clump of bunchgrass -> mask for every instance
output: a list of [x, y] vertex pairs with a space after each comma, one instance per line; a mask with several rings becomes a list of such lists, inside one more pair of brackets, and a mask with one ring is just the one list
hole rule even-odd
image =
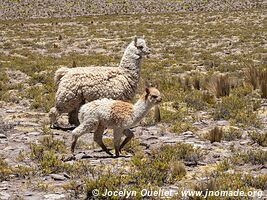
[[217, 142], [221, 142], [221, 141], [223, 137], [223, 132], [222, 128], [220, 128], [217, 126], [215, 127], [209, 131], [205, 137], [212, 143]]
[[219, 75], [215, 80], [214, 84], [216, 97], [218, 97], [229, 96], [230, 92], [230, 88], [231, 88], [230, 84], [230, 80], [228, 75]]

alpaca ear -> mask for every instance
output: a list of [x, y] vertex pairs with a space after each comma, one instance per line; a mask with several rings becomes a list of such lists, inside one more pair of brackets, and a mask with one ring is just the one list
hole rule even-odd
[[145, 35], [143, 35], [142, 38], [145, 39]]
[[137, 36], [135, 36], [134, 41], [134, 45], [137, 46]]

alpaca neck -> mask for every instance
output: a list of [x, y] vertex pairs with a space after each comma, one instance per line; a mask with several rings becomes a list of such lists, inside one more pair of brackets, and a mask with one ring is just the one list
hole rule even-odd
[[138, 79], [139, 79], [140, 73], [141, 56], [133, 55], [130, 48], [128, 47], [127, 47], [121, 60], [119, 67], [121, 67], [125, 72], [126, 70], [128, 75], [129, 74], [131, 78]]
[[134, 113], [133, 120], [134, 122], [133, 123], [134, 125], [141, 121], [142, 118], [146, 116], [146, 115], [149, 111], [153, 105], [149, 104], [145, 99], [141, 97], [134, 105], [134, 111], [133, 115]]

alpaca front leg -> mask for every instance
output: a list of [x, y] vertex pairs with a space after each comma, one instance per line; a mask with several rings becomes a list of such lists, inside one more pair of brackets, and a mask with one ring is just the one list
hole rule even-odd
[[154, 109], [155, 109], [154, 112], [154, 118], [156, 123], [161, 121], [161, 116], [160, 112], [159, 105], [156, 105]]
[[104, 151], [108, 154], [112, 156], [114, 155], [107, 149], [108, 148], [104, 145], [103, 140], [103, 133], [105, 129], [103, 126], [99, 126], [95, 132], [94, 135], [94, 140], [102, 149]]
[[123, 131], [123, 133], [126, 137], [120, 146], [119, 150], [120, 154], [122, 149], [134, 136], [133, 132], [129, 129], [127, 129]]
[[71, 152], [74, 153], [75, 148], [78, 138], [88, 132], [92, 131], [95, 127], [93, 123], [91, 124], [82, 124], [80, 125], [72, 131], [73, 136], [72, 137]]
[[114, 141], [115, 153], [116, 157], [119, 157], [120, 149], [121, 138], [123, 133], [123, 130], [120, 130], [116, 129], [118, 130], [113, 130], [114, 137]]
[[58, 111], [57, 111], [56, 107], [52, 107], [49, 112], [48, 117], [49, 115], [50, 124], [50, 128], [54, 129], [58, 127], [60, 126], [57, 124], [57, 119], [59, 115]]

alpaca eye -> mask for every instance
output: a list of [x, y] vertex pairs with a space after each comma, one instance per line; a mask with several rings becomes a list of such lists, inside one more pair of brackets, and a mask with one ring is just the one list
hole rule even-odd
[[155, 95], [151, 95], [152, 98], [157, 98], [157, 96]]
[[145, 47], [141, 46], [136, 47], [139, 49], [143, 49]]

